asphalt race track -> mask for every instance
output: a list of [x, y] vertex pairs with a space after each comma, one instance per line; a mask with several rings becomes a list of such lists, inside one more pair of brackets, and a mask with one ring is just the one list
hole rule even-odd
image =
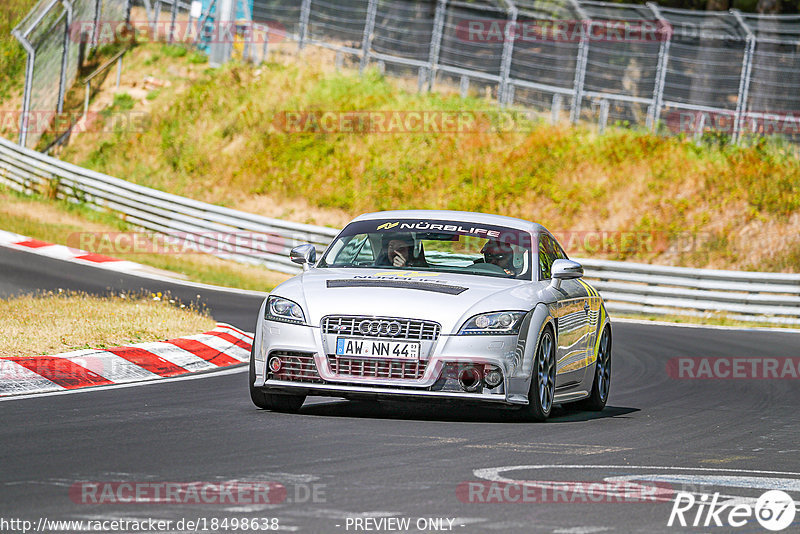
[[[457, 407], [309, 398], [299, 414], [287, 415], [258, 410], [249, 401], [244, 372], [187, 380], [166, 380], [149, 385], [0, 402], [0, 532], [22, 532], [2, 523], [1, 519], [39, 520], [202, 520], [208, 532], [251, 532], [255, 529], [231, 529], [234, 520], [276, 519], [279, 530], [316, 533], [449, 531], [461, 533], [496, 532], [524, 533], [665, 532], [768, 532], [752, 518], [745, 526], [669, 527], [673, 496], [645, 499], [615, 499], [612, 494], [572, 492], [560, 496], [541, 490], [523, 499], [514, 491], [501, 497], [505, 502], [474, 502], [502, 494], [498, 480], [583, 482], [570, 487], [587, 487], [590, 482], [641, 481], [698, 495], [720, 493], [720, 501], [748, 502], [768, 489], [781, 488], [800, 499], [800, 382], [796, 379], [739, 379], [693, 380], [671, 378], [666, 371], [668, 359], [685, 356], [799, 357], [800, 334], [769, 331], [742, 331], [615, 323], [613, 374], [609, 407], [599, 415], [558, 409], [547, 423], [527, 423], [506, 412]], [[170, 291], [179, 298], [204, 302], [216, 318], [251, 331], [260, 298], [184, 288], [0, 248], [0, 296], [36, 289], [69, 288], [101, 293], [112, 289]], [[286, 490], [277, 503], [205, 502], [94, 503], [80, 491], [82, 482], [218, 484], [228, 482], [281, 484]], [[403, 531], [388, 519], [410, 521]], [[799, 515], [785, 532], [798, 532]], [[684, 516], [691, 525], [697, 506]]]

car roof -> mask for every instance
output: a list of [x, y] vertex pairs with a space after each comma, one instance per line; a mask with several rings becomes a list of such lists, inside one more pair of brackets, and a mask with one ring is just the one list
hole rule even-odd
[[445, 210], [393, 210], [362, 214], [355, 218], [352, 222], [368, 220], [401, 219], [442, 220], [475, 224], [484, 224], [502, 226], [526, 231], [536, 234], [547, 231], [542, 225], [532, 222], [517, 218], [500, 215], [472, 212]]

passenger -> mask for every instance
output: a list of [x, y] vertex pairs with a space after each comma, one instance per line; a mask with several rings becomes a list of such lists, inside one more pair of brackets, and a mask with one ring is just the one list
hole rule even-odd
[[412, 236], [407, 234], [391, 234], [384, 236], [383, 242], [382, 252], [375, 265], [389, 265], [395, 267], [427, 267], [428, 265], [424, 257], [424, 252], [421, 248], [418, 258], [413, 255], [414, 245], [414, 240]]
[[519, 274], [514, 265], [514, 252], [511, 246], [506, 243], [500, 241], [490, 240], [483, 247], [481, 251], [487, 264], [493, 264], [498, 266], [503, 269], [506, 274], [512, 276]]

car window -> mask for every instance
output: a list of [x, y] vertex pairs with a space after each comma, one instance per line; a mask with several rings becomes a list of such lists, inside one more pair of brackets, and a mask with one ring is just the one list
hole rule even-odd
[[534, 271], [531, 251], [532, 235], [522, 230], [491, 225], [475, 225], [459, 222], [432, 220], [428, 221], [408, 220], [368, 220], [350, 223], [329, 247], [317, 267], [387, 268], [423, 270], [531, 280]]
[[556, 241], [552, 237], [547, 234], [541, 234], [539, 241], [539, 257], [540, 279], [547, 280], [551, 278], [552, 264], [557, 259], [567, 259], [566, 255]]

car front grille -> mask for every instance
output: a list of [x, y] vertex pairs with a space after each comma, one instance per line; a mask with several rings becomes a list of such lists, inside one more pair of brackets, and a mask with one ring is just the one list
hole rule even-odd
[[427, 365], [427, 361], [413, 361], [385, 359], [363, 359], [328, 355], [328, 362], [333, 373], [338, 376], [343, 377], [379, 378], [387, 379], [418, 380], [423, 376]]
[[374, 338], [395, 339], [405, 339], [433, 341], [438, 339], [441, 327], [437, 322], [402, 318], [351, 316], [328, 316], [322, 319], [322, 329], [324, 334], [351, 336], [361, 336]]
[[275, 373], [270, 373], [272, 378], [279, 380], [313, 383], [322, 383], [312, 353], [281, 351], [275, 351], [269, 354], [267, 361], [273, 357], [278, 356], [282, 361], [282, 366], [279, 372]]

